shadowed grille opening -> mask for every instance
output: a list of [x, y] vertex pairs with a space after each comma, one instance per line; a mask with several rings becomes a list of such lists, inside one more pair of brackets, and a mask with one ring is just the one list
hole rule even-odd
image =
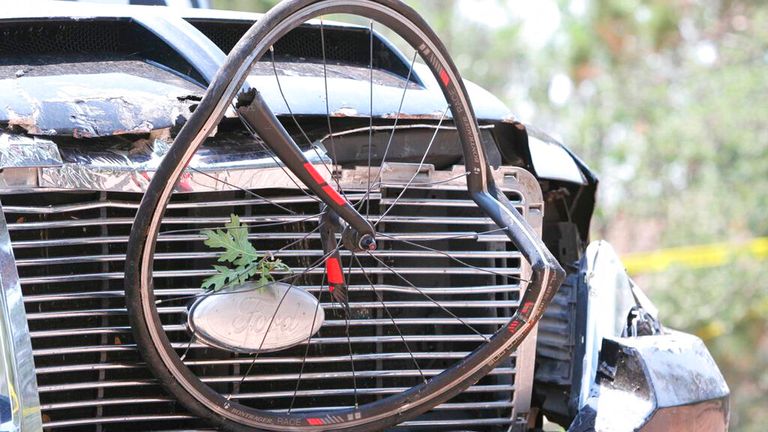
[[[367, 68], [370, 64], [370, 35], [367, 28], [349, 27], [340, 27], [332, 25], [325, 25], [323, 31], [325, 42], [325, 58], [328, 63], [358, 66]], [[275, 44], [275, 56], [279, 61], [312, 62], [322, 63], [323, 57], [323, 45], [319, 25], [306, 25], [292, 30]], [[226, 53], [230, 51], [252, 25], [252, 23], [240, 23], [197, 20], [187, 20]], [[374, 33], [373, 47], [374, 53], [373, 68], [388, 71], [404, 78], [408, 77], [409, 63], [397, 52]], [[416, 77], [412, 75], [411, 80], [415, 81]]]
[[161, 64], [201, 82], [202, 78], [187, 61], [156, 36], [136, 23], [126, 20], [84, 20], [8, 22], [0, 22], [0, 52], [4, 54], [0, 59], [0, 65], [25, 65], [56, 64], [70, 61], [85, 62], [109, 59], [150, 60]]

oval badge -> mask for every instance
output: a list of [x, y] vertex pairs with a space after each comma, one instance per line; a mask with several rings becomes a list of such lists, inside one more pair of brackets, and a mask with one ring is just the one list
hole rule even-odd
[[263, 286], [250, 282], [242, 285], [224, 289], [213, 294], [203, 297], [192, 304], [188, 314], [188, 325], [194, 336], [202, 342], [211, 346], [240, 353], [253, 353], [277, 351], [291, 347], [307, 340], [319, 330], [324, 321], [324, 312], [315, 296], [296, 286], [283, 283], [273, 283]]

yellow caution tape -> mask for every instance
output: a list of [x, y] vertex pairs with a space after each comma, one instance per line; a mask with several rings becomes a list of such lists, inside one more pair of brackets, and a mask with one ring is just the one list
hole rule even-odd
[[749, 256], [759, 259], [768, 259], [768, 237], [762, 237], [743, 243], [718, 243], [706, 245], [679, 247], [660, 250], [649, 252], [629, 254], [622, 257], [622, 261], [630, 274], [636, 274], [662, 272], [673, 266], [681, 266], [689, 268], [703, 268], [720, 266], [728, 263], [736, 256]]

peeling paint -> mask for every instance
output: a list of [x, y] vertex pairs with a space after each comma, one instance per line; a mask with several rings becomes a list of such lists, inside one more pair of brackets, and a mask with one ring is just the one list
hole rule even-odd
[[[140, 62], [123, 61], [119, 62], [109, 62], [81, 67], [80, 64], [40, 66], [35, 68], [34, 72], [15, 78], [0, 79], [0, 124], [11, 130], [20, 129], [31, 135], [54, 135], [87, 138], [132, 134], [147, 134], [155, 130], [167, 129], [187, 117], [192, 107], [198, 103], [203, 90], [167, 72]], [[71, 72], [55, 75], [44, 75], [48, 66], [50, 73]], [[0, 71], [0, 76], [9, 76], [8, 71]]]

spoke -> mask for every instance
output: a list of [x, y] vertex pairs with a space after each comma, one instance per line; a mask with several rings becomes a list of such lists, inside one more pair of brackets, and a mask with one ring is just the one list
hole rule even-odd
[[[260, 352], [265, 342], [270, 330], [279, 311], [287, 296], [296, 284], [292, 282], [280, 299], [271, 317], [263, 336], [262, 340], [250, 366], [240, 381], [238, 388], [245, 382], [258, 358]], [[295, 276], [299, 277], [302, 276], [308, 272], [310, 268], [307, 269]], [[233, 395], [230, 393], [226, 400], [230, 400]], [[333, 251], [329, 256], [336, 251]], [[319, 261], [322, 262], [325, 258]]]
[[318, 224], [315, 228], [308, 232], [302, 237], [282, 247], [281, 248], [271, 252], [273, 255], [283, 251], [307, 239], [313, 234], [317, 233], [321, 228], [322, 227]]
[[327, 65], [325, 44], [324, 24], [322, 18], [319, 24], [320, 28], [321, 44], [324, 85], [325, 99], [326, 113], [327, 125], [331, 142], [331, 151], [334, 164], [338, 161], [335, 149], [335, 142], [333, 136], [333, 131], [331, 121], [329, 95], [328, 88]]
[[311, 140], [308, 135], [298, 121], [298, 120], [290, 106], [282, 87], [276, 66], [274, 48], [273, 46], [270, 49], [273, 73], [275, 77], [279, 93], [294, 123], [307, 142], [308, 146], [312, 149], [336, 183], [339, 189], [341, 189], [337, 179], [333, 178], [333, 170], [328, 165], [325, 160]]
[[275, 57], [274, 46], [270, 48], [272, 68], [276, 81], [278, 89], [282, 99], [285, 104], [291, 118], [298, 129], [309, 145], [312, 146], [312, 141], [298, 121], [291, 108], [282, 87], [279, 76], [276, 66]]
[[187, 345], [183, 353], [180, 357], [180, 359], [183, 363], [196, 337], [194, 331], [193, 331], [188, 344]]
[[[325, 101], [327, 125], [331, 143], [331, 156], [334, 164], [338, 164], [338, 160], [336, 150], [331, 118], [328, 85], [326, 50], [324, 27], [324, 23], [322, 19], [320, 19], [321, 48], [322, 54]], [[338, 179], [334, 179], [336, 184], [338, 192], [343, 196], [346, 201], [349, 201], [344, 191], [340, 186]], [[329, 171], [333, 178], [333, 173], [329, 168]]]
[[[291, 221], [279, 222], [275, 222], [259, 224], [254, 223], [250, 224], [244, 224], [240, 227], [234, 229], [240, 229], [259, 228], [281, 226], [304, 222], [319, 218], [322, 214], [314, 214], [301, 219]], [[163, 234], [167, 235], [171, 234], [194, 233], [199, 233], [202, 229], [206, 229], [227, 228], [223, 225], [216, 225], [218, 226], [203, 228], [197, 228], [173, 230], [161, 231], [157, 234]]]
[[511, 279], [520, 282], [531, 283], [531, 281], [518, 276], [507, 275], [483, 268], [472, 265], [461, 260], [443, 251], [416, 243], [405, 239], [396, 239], [393, 237], [380, 232], [376, 235], [383, 237], [402, 242], [422, 249], [440, 254], [468, 268], [469, 268], [485, 272], [502, 278]]
[[[382, 168], [383, 167], [394, 137], [400, 117], [402, 109], [409, 85], [414, 67], [419, 52], [415, 51], [410, 65], [406, 80], [405, 81], [403, 90], [397, 111], [389, 138], [383, 154], [381, 162], [378, 167]], [[381, 168], [373, 182], [376, 183], [379, 179], [381, 175]], [[370, 195], [370, 188], [366, 194], [366, 200]]]
[[450, 109], [449, 105], [444, 111], [432, 137], [418, 166], [410, 180], [402, 189], [400, 193], [394, 201], [380, 217], [378, 221], [373, 225], [375, 227], [384, 220], [385, 216], [396, 206], [398, 202], [404, 195], [408, 188], [418, 175], [425, 162], [431, 148], [435, 141], [441, 125]]
[[402, 110], [409, 85], [415, 64], [416, 60], [418, 56], [418, 52], [414, 52], [412, 60], [409, 67], [409, 71], [407, 77], [405, 81], [403, 90], [399, 104], [397, 112], [394, 119], [393, 128], [384, 151], [381, 164], [382, 166], [385, 162], [395, 134]]
[[[239, 383], [237, 383], [237, 388], [239, 389], [245, 381], [246, 378], [250, 373], [257, 361], [258, 357], [258, 352], [253, 358], [253, 359], [249, 365], [249, 366]], [[234, 395], [234, 393], [230, 393], [226, 398], [228, 402], [232, 400], [231, 399]], [[233, 388], [235, 387], [233, 382]], [[271, 321], [270, 324], [271, 326]]]
[[420, 294], [426, 298], [452, 317], [456, 319], [473, 332], [482, 337], [485, 342], [489, 341], [487, 337], [476, 329], [435, 300], [420, 288], [416, 286], [389, 266], [382, 260], [378, 258], [370, 252], [366, 252], [367, 254], [386, 268], [394, 275], [403, 281], [414, 289]]
[[379, 294], [370, 278], [364, 269], [364, 267], [358, 258], [353, 252], [353, 256], [358, 265], [376, 297], [381, 304], [385, 312], [391, 321], [402, 341], [411, 358], [413, 361], [416, 368], [419, 372], [423, 381], [426, 383], [427, 380], [422, 371], [411, 349], [395, 320], [391, 314], [384, 301], [382, 296]]
[[313, 317], [313, 322], [310, 328], [310, 333], [307, 340], [306, 345], [302, 359], [300, 370], [298, 376], [297, 381], [288, 411], [288, 414], [290, 414], [294, 406], [297, 394], [299, 390], [307, 359], [309, 350], [311, 345], [311, 341], [314, 334], [313, 332], [322, 299], [323, 290], [325, 286], [326, 279], [325, 272], [323, 274], [318, 295], [318, 302], [315, 309]]
[[296, 214], [296, 212], [278, 203], [272, 201], [267, 198], [257, 194], [252, 191], [233, 184], [226, 181], [213, 176], [198, 169], [193, 167], [189, 167], [189, 169], [209, 178], [226, 185], [237, 189], [251, 196], [265, 201], [274, 206], [286, 211], [290, 214]]
[[[473, 239], [478, 240], [480, 236], [485, 235], [503, 232], [507, 232], [505, 228], [500, 228], [482, 232], [476, 232], [471, 234], [467, 234], [434, 238], [430, 238], [422, 241], [442, 241], [446, 240], [469, 239]], [[392, 236], [386, 236], [392, 241], [405, 242], [407, 240]], [[379, 235], [379, 233], [376, 234]]]
[[[370, 21], [370, 27], [369, 31], [370, 39], [370, 60], [369, 67], [370, 71], [369, 78], [369, 125], [368, 148], [368, 170], [367, 183], [368, 181], [367, 189], [368, 193], [366, 198], [370, 198], [371, 184], [371, 175], [372, 153], [373, 129], [373, 21]], [[366, 199], [366, 217], [370, 218], [370, 199]]]
[[[244, 291], [238, 291], [222, 292], [218, 291], [216, 292], [204, 292], [192, 295], [175, 297], [170, 299], [156, 300], [154, 304], [159, 305], [165, 303], [195, 299], [200, 297], [233, 294]], [[282, 282], [302, 276], [320, 265], [330, 254], [327, 254], [322, 256], [319, 260], [315, 261], [311, 266], [306, 268], [302, 273], [296, 274], [292, 274], [280, 279], [277, 279], [273, 282]], [[276, 255], [292, 246], [297, 244], [305, 240], [311, 235], [319, 230], [321, 226], [319, 226], [310, 231], [301, 238], [290, 243], [277, 250], [268, 252], [267, 255], [272, 256]], [[249, 270], [248, 268], [243, 270], [239, 275], [245, 274]], [[235, 282], [231, 282], [222, 288], [222, 289], [230, 286]], [[252, 290], [258, 288], [250, 288], [246, 291]]]

